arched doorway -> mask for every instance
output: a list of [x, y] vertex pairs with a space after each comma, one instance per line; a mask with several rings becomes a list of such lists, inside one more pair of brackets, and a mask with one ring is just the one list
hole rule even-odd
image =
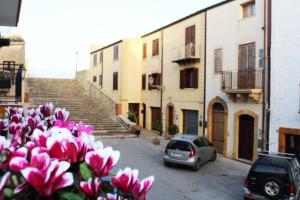
[[238, 158], [241, 159], [252, 160], [253, 158], [254, 138], [254, 121], [255, 121], [253, 117], [245, 114], [246, 115], [240, 115], [239, 118], [239, 137], [238, 154]]
[[220, 103], [214, 103], [212, 107], [213, 107], [212, 112], [212, 141], [215, 147], [218, 154], [224, 155], [224, 141], [225, 125], [224, 127], [225, 121], [225, 114], [223, 105]]
[[225, 156], [229, 156], [227, 154], [227, 126], [228, 112], [228, 108], [226, 103], [223, 99], [219, 97], [215, 97], [215, 98], [211, 100], [208, 106], [208, 137], [210, 141], [212, 141], [219, 155], [220, 154]]
[[174, 105], [171, 103], [170, 102], [167, 106], [166, 113], [166, 130], [165, 128], [166, 133], [168, 133], [168, 129], [173, 123], [174, 125]]

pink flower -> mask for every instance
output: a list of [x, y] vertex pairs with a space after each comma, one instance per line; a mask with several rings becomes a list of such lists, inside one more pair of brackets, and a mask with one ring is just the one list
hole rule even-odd
[[86, 182], [82, 181], [81, 183], [80, 181], [80, 188], [85, 192], [87, 196], [91, 198], [98, 197], [101, 183], [101, 179], [98, 177], [94, 179], [92, 178], [91, 178]]
[[20, 114], [15, 114], [11, 116], [10, 117], [10, 122], [13, 123], [13, 122], [17, 124], [23, 122], [24, 119], [22, 115]]
[[131, 170], [128, 166], [124, 171], [120, 170], [115, 177], [112, 178], [111, 182], [113, 187], [114, 187], [125, 193], [131, 193], [135, 199], [140, 200], [145, 200], [147, 192], [149, 191], [152, 186], [154, 181], [154, 177], [152, 176], [146, 178], [141, 181], [137, 178], [138, 174], [138, 170]]
[[[98, 199], [96, 200], [117, 200], [117, 195], [118, 194], [114, 194], [108, 193], [107, 196], [107, 198], [102, 197], [98, 197]], [[118, 200], [120, 200], [120, 198], [118, 198]]]
[[21, 132], [21, 130], [23, 127], [23, 125], [22, 124], [18, 124], [14, 122], [13, 122], [9, 125], [9, 129], [8, 129], [10, 134], [14, 134], [13, 135], [17, 133], [17, 132]]
[[54, 192], [59, 189], [72, 185], [74, 180], [73, 178], [73, 174], [69, 172], [66, 172], [70, 166], [71, 165], [67, 162], [63, 161], [59, 162], [59, 161], [55, 159], [56, 160], [51, 160], [47, 166], [48, 162], [44, 161], [42, 169], [35, 167], [27, 167], [21, 170], [21, 172], [26, 181], [41, 195], [44, 196], [51, 196], [53, 192]]
[[6, 136], [7, 135], [8, 127], [8, 122], [9, 121], [5, 120], [0, 119], [0, 135], [2, 135]]
[[28, 164], [27, 158], [28, 152], [27, 148], [23, 147], [20, 148], [10, 154], [8, 161], [9, 169], [13, 171], [14, 172], [20, 172], [21, 168], [22, 169], [29, 165]]
[[9, 117], [11, 117], [13, 115], [18, 114], [23, 115], [23, 108], [19, 107], [16, 107], [14, 108], [9, 107], [5, 109]]
[[53, 104], [51, 103], [47, 103], [43, 105], [40, 105], [39, 108], [39, 113], [41, 113], [44, 118], [46, 118], [50, 117], [51, 113], [53, 109]]
[[0, 136], [0, 153], [1, 153], [3, 149], [8, 149], [10, 145], [10, 141], [8, 141], [5, 137], [1, 136]]
[[132, 169], [128, 167], [123, 171], [124, 170], [119, 170], [115, 177], [112, 178], [111, 182], [113, 187], [114, 187], [125, 193], [128, 193], [132, 191], [134, 185], [136, 184], [138, 175], [138, 170], [134, 169], [135, 170], [130, 170]]
[[27, 119], [27, 123], [30, 128], [30, 134], [32, 134], [35, 129], [41, 129], [39, 130], [43, 131], [45, 130], [44, 123], [38, 115], [34, 116], [36, 117], [28, 117]]
[[11, 173], [10, 172], [6, 172], [2, 177], [0, 183], [0, 191], [3, 191], [3, 189], [6, 183], [10, 178], [11, 177]]
[[92, 134], [93, 130], [93, 126], [89, 125], [84, 125], [83, 122], [78, 122], [80, 123], [76, 124], [76, 129], [77, 127], [76, 131], [76, 135], [79, 136], [80, 136], [84, 133], [88, 134], [88, 135]]
[[64, 109], [66, 108], [60, 109], [62, 108], [56, 108], [55, 111], [55, 116], [56, 120], [65, 121], [66, 121], [69, 115], [69, 112]]
[[54, 122], [54, 126], [57, 127], [62, 128], [66, 128], [71, 131], [73, 130], [76, 124], [75, 122], [71, 121], [65, 121], [57, 120]]
[[108, 147], [104, 149], [100, 149], [93, 151], [91, 151], [86, 154], [85, 159], [86, 162], [89, 166], [97, 175], [98, 176], [106, 176], [109, 174], [109, 170], [113, 168], [119, 159], [120, 155], [120, 152], [118, 151], [112, 151], [114, 150], [110, 147]]
[[136, 198], [134, 199], [140, 200], [144, 200], [146, 199], [146, 195], [152, 186], [154, 182], [154, 176], [151, 176], [146, 178], [141, 181], [137, 180], [136, 184], [133, 186], [132, 195]]

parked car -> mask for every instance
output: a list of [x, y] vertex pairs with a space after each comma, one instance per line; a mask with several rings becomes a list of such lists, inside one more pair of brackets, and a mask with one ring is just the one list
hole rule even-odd
[[300, 167], [297, 159], [293, 154], [271, 153], [265, 152], [260, 154], [257, 160], [253, 164], [249, 172], [247, 177], [244, 182], [245, 199], [266, 199], [277, 200], [281, 199], [286, 200], [298, 200], [300, 197], [300, 176], [299, 171]]
[[212, 143], [208, 141], [206, 137], [201, 136], [187, 135], [175, 135], [169, 142], [165, 149], [164, 160], [164, 164], [167, 166], [172, 163], [173, 164], [177, 164], [192, 167], [195, 171], [199, 170], [200, 166], [204, 163], [208, 161], [212, 161], [216, 160], [217, 154], [215, 149]]

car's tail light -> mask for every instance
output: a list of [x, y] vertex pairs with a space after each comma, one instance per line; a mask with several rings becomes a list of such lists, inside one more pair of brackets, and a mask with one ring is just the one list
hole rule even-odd
[[192, 147], [190, 151], [189, 157], [191, 157], [195, 156], [195, 152], [196, 154], [194, 147]]
[[247, 178], [245, 178], [244, 181], [244, 187], [247, 188], [248, 188], [250, 184], [250, 180]]
[[168, 149], [166, 147], [165, 151], [165, 155], [169, 154], [168, 153]]
[[296, 186], [292, 185], [290, 187], [290, 195], [291, 197], [295, 196], [295, 187]]

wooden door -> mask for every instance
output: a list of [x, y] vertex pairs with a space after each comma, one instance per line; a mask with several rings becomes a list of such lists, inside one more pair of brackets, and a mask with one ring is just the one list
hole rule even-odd
[[184, 110], [184, 132], [185, 134], [194, 135], [198, 135], [198, 111], [188, 110]]
[[223, 105], [219, 103], [215, 103], [213, 106], [212, 121], [212, 141], [217, 151], [217, 153], [223, 155], [224, 153], [224, 142], [225, 128], [224, 130], [225, 116], [224, 109]]
[[239, 118], [239, 139], [238, 150], [239, 158], [248, 160], [252, 160], [253, 158], [254, 137], [254, 118], [248, 115], [241, 115]]
[[241, 89], [254, 89], [255, 87], [255, 43], [250, 43], [248, 44], [240, 45], [239, 48], [239, 62], [237, 75], [238, 77], [238, 88]]
[[151, 107], [151, 126], [152, 130], [159, 131], [161, 131], [161, 109], [158, 107]]
[[173, 108], [174, 107], [170, 106], [168, 108], [168, 127], [169, 127], [173, 124], [173, 120], [174, 114]]

